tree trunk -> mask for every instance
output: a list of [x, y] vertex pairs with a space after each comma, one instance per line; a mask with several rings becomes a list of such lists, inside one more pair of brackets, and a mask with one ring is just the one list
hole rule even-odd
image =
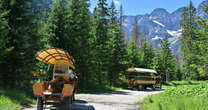
[[170, 81], [169, 80], [169, 77], [168, 70], [166, 70], [166, 82]]

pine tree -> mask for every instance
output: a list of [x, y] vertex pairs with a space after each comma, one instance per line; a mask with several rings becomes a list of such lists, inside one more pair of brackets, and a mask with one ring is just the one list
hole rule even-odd
[[[2, 5], [3, 5], [2, 1], [0, 1], [0, 31], [1, 29], [0, 36], [0, 43], [1, 47], [0, 45], [1, 54], [0, 52], [1, 56], [3, 53], [1, 52], [5, 51], [1, 49], [5, 48], [5, 45], [8, 40], [7, 37], [9, 31], [8, 20], [4, 17], [8, 15], [9, 11], [8, 10], [4, 10]], [[0, 61], [1, 63], [1, 59]]]
[[142, 65], [141, 66], [141, 67], [146, 68], [152, 68], [153, 61], [154, 55], [154, 49], [152, 47], [152, 43], [145, 40], [142, 46], [141, 55], [141, 59], [140, 57], [141, 60], [140, 61]]
[[108, 77], [111, 84], [113, 83], [111, 82], [117, 82], [119, 75], [120, 72], [125, 70], [124, 66], [123, 62], [124, 63], [125, 50], [124, 37], [121, 30], [119, 22], [117, 16], [117, 12], [115, 8], [114, 2], [111, 3], [109, 14], [110, 12], [110, 26], [109, 31], [110, 39], [108, 44], [109, 46], [109, 68]]
[[181, 21], [182, 35], [181, 39], [180, 40], [180, 50], [182, 54], [183, 63], [182, 64], [182, 69], [185, 74], [185, 78], [188, 79], [196, 79], [197, 76], [195, 71], [191, 71], [194, 69], [190, 66], [193, 64], [197, 63], [198, 62], [193, 62], [196, 57], [195, 58], [194, 54], [197, 54], [196, 47], [194, 43], [194, 40], [196, 40], [197, 36], [195, 31], [197, 27], [197, 19], [196, 10], [193, 5], [191, 1], [189, 6], [190, 7], [188, 7], [184, 9], [182, 14], [183, 20]]
[[121, 34], [121, 36], [124, 36], [123, 27], [123, 9], [122, 5], [120, 5], [120, 9], [119, 18], [120, 16], [119, 22]]
[[153, 69], [157, 71], [159, 74], [159, 75], [164, 76], [165, 76], [164, 73], [163, 65], [161, 55], [161, 50], [159, 50], [155, 52], [155, 57], [153, 59]]
[[139, 52], [134, 41], [131, 39], [128, 44], [127, 51], [127, 66], [130, 67], [139, 67], [141, 65], [139, 60], [140, 56], [139, 58]]
[[42, 28], [42, 33], [45, 39], [48, 43], [46, 47], [51, 47], [49, 46], [60, 48], [67, 50], [68, 48], [68, 44], [72, 42], [70, 38], [69, 38], [67, 34], [66, 23], [66, 16], [67, 12], [66, 5], [67, 4], [66, 0], [55, 0], [51, 7], [51, 12], [49, 13], [47, 23], [45, 24], [43, 30]]
[[176, 77], [173, 75], [176, 75], [175, 67], [177, 67], [174, 65], [178, 65], [176, 63], [176, 61], [171, 51], [170, 47], [170, 43], [168, 42], [168, 38], [166, 37], [165, 36], [161, 42], [161, 59], [163, 71], [161, 71], [165, 74], [163, 74], [163, 78], [167, 81], [171, 80], [169, 79], [175, 79], [172, 77]]
[[103, 82], [102, 80], [107, 76], [108, 66], [108, 61], [107, 59], [109, 55], [108, 54], [109, 49], [107, 46], [107, 42], [109, 41], [108, 34], [108, 27], [109, 29], [108, 23], [109, 19], [108, 21], [109, 14], [108, 11], [107, 4], [106, 0], [100, 0], [98, 1], [98, 5], [94, 10], [93, 17], [93, 21], [92, 32], [93, 38], [92, 40], [94, 60], [95, 71], [96, 71], [99, 84], [102, 84]]
[[[197, 56], [197, 60], [200, 61], [197, 65], [194, 65], [196, 69], [196, 70], [199, 74], [199, 79], [207, 79], [208, 73], [207, 75], [208, 71], [208, 62], [207, 64], [208, 60], [208, 54], [207, 56], [208, 51], [208, 48], [206, 44], [208, 43], [208, 37], [207, 39], [208, 31], [208, 24], [207, 26], [208, 19], [206, 18], [201, 18], [198, 22], [198, 26], [201, 28], [197, 29], [196, 29], [198, 36], [198, 37], [195, 41], [196, 46], [197, 44], [197, 54], [194, 54]], [[208, 14], [208, 4], [204, 4], [203, 6], [204, 12], [205, 12], [207, 16]]]
[[136, 44], [138, 49], [141, 49], [142, 44], [141, 46], [140, 32], [138, 21], [137, 17], [136, 19], [135, 17], [134, 24], [132, 32], [132, 37], [134, 40]]
[[[88, 7], [89, 7], [88, 0], [71, 0], [68, 6], [69, 11], [67, 15], [67, 25], [68, 37], [72, 40], [72, 44], [69, 44], [67, 48], [75, 59], [76, 61], [76, 69], [78, 73], [81, 84], [85, 87], [87, 86], [85, 85], [89, 82], [90, 72], [91, 67], [90, 60], [91, 54], [89, 45], [90, 31], [90, 17], [88, 13], [89, 12]], [[85, 69], [88, 68], [88, 70]]]
[[6, 17], [4, 16], [7, 16], [9, 11], [5, 10], [4, 11], [2, 4], [3, 6], [2, 1], [0, 1], [0, 31], [1, 29], [0, 36], [0, 64], [2, 63], [4, 59], [3, 58], [7, 52], [7, 50], [5, 50], [6, 46], [5, 48], [7, 41], [8, 43], [8, 39], [7, 36], [9, 31], [8, 20], [4, 18]]
[[[2, 21], [0, 21], [2, 23], [4, 22], [6, 27], [2, 30], [7, 37], [6, 38], [4, 46], [5, 47], [1, 47], [1, 49], [7, 51], [2, 57], [3, 60], [0, 65], [1, 71], [2, 69], [1, 75], [3, 78], [1, 85], [2, 84], [6, 83], [7, 86], [11, 86], [15, 87], [16, 85], [21, 86], [23, 85], [21, 84], [30, 84], [28, 83], [30, 76], [30, 74], [25, 74], [30, 72], [34, 67], [35, 66], [28, 66], [30, 65], [34, 65], [34, 60], [31, 60], [35, 53], [39, 48], [38, 44], [39, 40], [38, 34], [38, 25], [37, 13], [34, 8], [35, 8], [32, 4], [32, 0], [23, 1], [13, 0], [10, 1], [6, 0], [0, 0], [1, 8], [0, 10], [2, 11], [1, 16]], [[10, 81], [7, 80], [9, 79]]]

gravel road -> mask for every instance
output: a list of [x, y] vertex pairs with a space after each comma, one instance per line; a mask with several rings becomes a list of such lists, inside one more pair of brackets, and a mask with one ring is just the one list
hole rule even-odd
[[[143, 98], [149, 95], [158, 93], [163, 91], [149, 91], [151, 90], [143, 91], [125, 90], [121, 90], [117, 91], [111, 92], [92, 94], [77, 94], [76, 96], [76, 100], [73, 104], [72, 108], [74, 109], [72, 110], [140, 110], [139, 107], [139, 105], [143, 104], [141, 102]], [[21, 110], [36, 110], [36, 106], [35, 105], [31, 105], [31, 106], [24, 109]], [[47, 110], [49, 110], [48, 108]]]

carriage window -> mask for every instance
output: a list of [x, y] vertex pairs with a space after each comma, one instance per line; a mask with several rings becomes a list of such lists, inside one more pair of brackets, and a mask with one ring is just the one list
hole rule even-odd
[[65, 64], [56, 64], [55, 67], [55, 73], [67, 73], [68, 71], [68, 66]]

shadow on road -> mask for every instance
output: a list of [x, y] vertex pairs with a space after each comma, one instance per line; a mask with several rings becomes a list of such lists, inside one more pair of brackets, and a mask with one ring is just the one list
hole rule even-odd
[[110, 95], [117, 94], [120, 95], [118, 94], [123, 95], [129, 95], [131, 93], [127, 91], [108, 91], [110, 92], [100, 93], [96, 93], [96, 95]]
[[74, 103], [73, 101], [72, 110], [95, 110], [94, 106], [90, 105], [86, 105], [89, 103], [87, 101], [81, 100], [76, 100]]
[[159, 89], [151, 90], [153, 89], [148, 89], [143, 91], [144, 92], [153, 92], [164, 91], [166, 89]]
[[[89, 103], [87, 101], [81, 100], [77, 100], [73, 102], [72, 106], [72, 110], [95, 110], [94, 106], [90, 105], [86, 105]], [[45, 109], [48, 110], [63, 110], [62, 107], [63, 109], [64, 105], [60, 103], [56, 103], [58, 104], [51, 104], [47, 105]]]

